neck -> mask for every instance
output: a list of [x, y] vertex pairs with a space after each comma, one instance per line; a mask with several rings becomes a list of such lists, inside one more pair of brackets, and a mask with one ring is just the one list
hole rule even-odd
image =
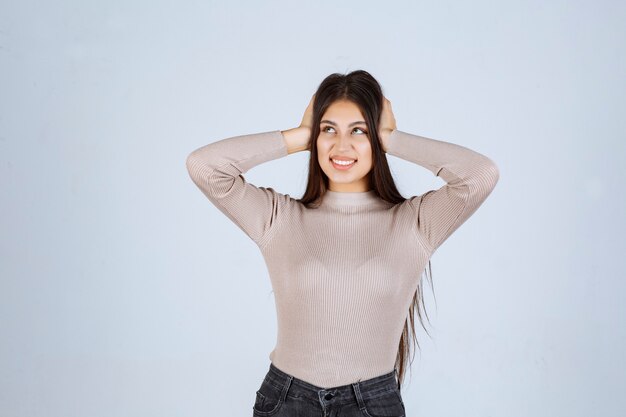
[[354, 206], [369, 205], [381, 201], [381, 200], [376, 194], [374, 190], [359, 192], [343, 192], [327, 190], [323, 197], [323, 203], [325, 204], [337, 206]]

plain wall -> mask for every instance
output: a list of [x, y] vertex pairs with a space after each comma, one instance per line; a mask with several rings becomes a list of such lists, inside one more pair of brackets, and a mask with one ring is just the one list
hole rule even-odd
[[[276, 336], [274, 301], [266, 266], [256, 245], [202, 195], [187, 175], [184, 159], [195, 148], [230, 136], [296, 127], [317, 85], [330, 73], [366, 69], [379, 80], [393, 107], [399, 130], [467, 146], [492, 158], [500, 168], [500, 181], [486, 202], [432, 256], [434, 295], [426, 284], [430, 339], [418, 326], [420, 346], [402, 390], [408, 416], [611, 417], [624, 416], [626, 314], [625, 205], [626, 7], [619, 1], [334, 2], [241, 2], [2, 1], [0, 14], [0, 415], [10, 417], [251, 416], [255, 393], [269, 365]], [[253, 168], [245, 179], [299, 198], [304, 190], [309, 153], [302, 152]], [[422, 167], [389, 157], [398, 186], [407, 198], [444, 184]]]

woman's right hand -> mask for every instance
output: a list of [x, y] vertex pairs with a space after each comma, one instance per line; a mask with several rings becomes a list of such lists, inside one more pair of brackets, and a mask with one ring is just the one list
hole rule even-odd
[[315, 94], [314, 94], [311, 99], [306, 109], [301, 122], [300, 127], [305, 127], [311, 129], [312, 129], [313, 111], [313, 104], [315, 100]]
[[285, 139], [288, 149], [289, 154], [300, 151], [310, 150], [311, 135], [313, 116], [313, 105], [315, 98], [315, 93], [311, 99], [304, 113], [300, 126], [287, 130], [281, 131]]

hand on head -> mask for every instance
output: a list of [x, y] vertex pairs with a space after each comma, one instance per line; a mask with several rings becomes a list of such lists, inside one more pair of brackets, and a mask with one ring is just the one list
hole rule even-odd
[[378, 131], [379, 133], [379, 137], [382, 143], [383, 148], [386, 153], [387, 145], [387, 140], [391, 132], [397, 128], [395, 118], [392, 109], [391, 102], [385, 97], [383, 97], [383, 107], [380, 118]]
[[306, 109], [301, 122], [300, 127], [305, 127], [311, 129], [312, 129], [313, 109], [313, 105], [315, 98], [315, 93], [310, 100], [310, 101]]

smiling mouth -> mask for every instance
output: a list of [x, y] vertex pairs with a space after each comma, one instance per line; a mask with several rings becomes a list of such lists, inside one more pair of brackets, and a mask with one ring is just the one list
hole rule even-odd
[[330, 158], [330, 160], [334, 168], [342, 170], [344, 169], [348, 169], [354, 165], [357, 161], [356, 159], [352, 160], [341, 160]]
[[356, 162], [357, 160], [356, 158], [352, 158], [344, 159], [330, 157], [328, 158], [332, 161], [339, 162]]

